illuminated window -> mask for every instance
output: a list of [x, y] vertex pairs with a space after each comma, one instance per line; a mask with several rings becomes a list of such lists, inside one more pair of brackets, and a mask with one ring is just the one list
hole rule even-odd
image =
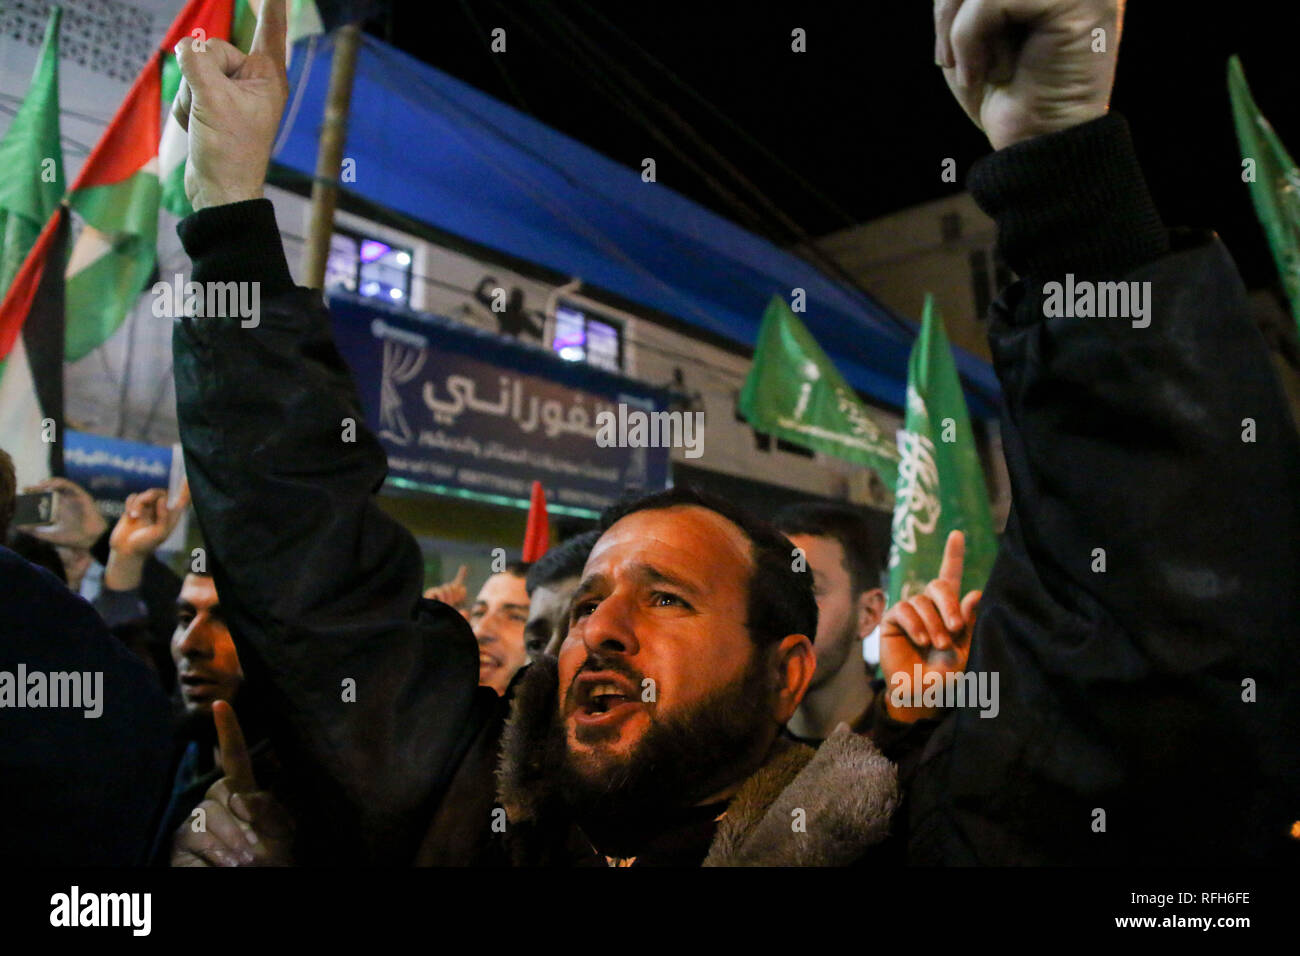
[[412, 255], [409, 249], [392, 246], [381, 240], [346, 231], [339, 231], [332, 236], [330, 252], [327, 260], [325, 283], [326, 289], [337, 288], [369, 297], [380, 298], [395, 304], [407, 304], [410, 292], [412, 267]]
[[622, 369], [621, 357], [622, 349], [621, 328], [614, 324], [597, 319], [570, 305], [562, 304], [557, 306], [555, 330], [551, 348], [562, 358], [569, 361], [584, 362], [597, 367], [616, 372]]

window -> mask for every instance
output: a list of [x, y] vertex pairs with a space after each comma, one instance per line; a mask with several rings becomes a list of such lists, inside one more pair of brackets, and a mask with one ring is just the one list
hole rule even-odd
[[383, 299], [395, 304], [406, 305], [409, 299], [412, 269], [412, 254], [410, 249], [392, 246], [381, 240], [344, 230], [334, 232], [326, 266], [325, 289], [341, 289], [365, 296]]
[[357, 292], [357, 267], [359, 255], [359, 244], [350, 236], [334, 233], [331, 238], [330, 250], [327, 259], [324, 284], [326, 289], [341, 289], [348, 292]]
[[569, 361], [582, 362], [610, 371], [619, 372], [622, 367], [622, 328], [615, 323], [595, 318], [572, 305], [561, 303], [555, 309], [555, 329], [551, 348], [562, 358]]

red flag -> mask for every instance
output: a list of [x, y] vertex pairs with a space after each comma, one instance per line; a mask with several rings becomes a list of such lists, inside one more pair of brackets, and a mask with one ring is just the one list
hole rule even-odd
[[531, 563], [541, 558], [549, 548], [549, 527], [544, 490], [540, 481], [534, 481], [532, 485], [530, 507], [523, 547], [522, 560]]

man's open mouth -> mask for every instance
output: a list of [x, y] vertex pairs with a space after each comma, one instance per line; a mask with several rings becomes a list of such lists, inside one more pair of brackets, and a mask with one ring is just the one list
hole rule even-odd
[[576, 719], [581, 723], [606, 723], [631, 714], [640, 701], [635, 685], [622, 676], [607, 674], [584, 675], [577, 680], [574, 692]]
[[613, 684], [605, 683], [593, 686], [584, 707], [587, 711], [594, 713], [605, 713], [615, 706], [628, 701], [629, 697]]

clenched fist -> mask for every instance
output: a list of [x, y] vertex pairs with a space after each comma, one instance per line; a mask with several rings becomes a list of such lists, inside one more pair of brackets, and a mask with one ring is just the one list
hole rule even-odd
[[959, 103], [997, 150], [1035, 136], [1077, 126], [1106, 114], [1113, 86], [1124, 7], [1122, 0], [935, 0], [936, 60]]
[[183, 39], [175, 48], [183, 78], [173, 105], [173, 116], [188, 133], [189, 155], [185, 173], [186, 194], [194, 209], [260, 198], [275, 136], [288, 92], [286, 69], [286, 0], [264, 0], [249, 54], [242, 54], [234, 45], [216, 38], [204, 40]]

